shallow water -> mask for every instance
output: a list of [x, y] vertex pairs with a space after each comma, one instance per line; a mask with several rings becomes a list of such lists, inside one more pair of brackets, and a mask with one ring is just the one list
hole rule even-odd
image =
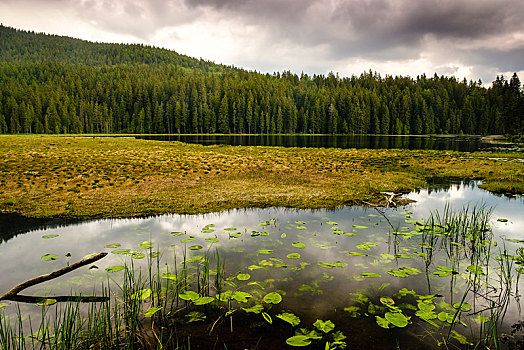
[[[247, 291], [255, 296], [276, 290], [284, 297], [279, 307], [300, 316], [303, 325], [310, 326], [317, 319], [329, 319], [348, 336], [348, 343], [373, 348], [388, 348], [394, 340], [413, 348], [436, 346], [436, 340], [422, 335], [434, 327], [413, 315], [411, 323], [404, 329], [384, 330], [377, 325], [375, 317], [356, 301], [359, 295], [365, 295], [378, 305], [380, 296], [392, 296], [402, 289], [414, 290], [418, 295], [438, 294], [438, 300], [453, 304], [463, 298], [465, 285], [464, 279], [454, 275], [441, 277], [434, 274], [437, 266], [454, 266], [462, 275], [470, 264], [467, 246], [461, 246], [457, 251], [461, 258], [453, 260], [446, 248], [432, 249], [433, 257], [428, 259], [428, 250], [420, 246], [427, 243], [427, 237], [417, 232], [415, 222], [426, 220], [434, 210], [442, 212], [447, 204], [456, 210], [484, 206], [494, 208], [490, 223], [493, 234], [487, 246], [494, 257], [505, 247], [510, 255], [522, 244], [510, 240], [524, 240], [524, 197], [499, 197], [479, 189], [475, 181], [436, 186], [406, 195], [417, 202], [401, 208], [378, 209], [359, 207], [345, 207], [333, 210], [299, 210], [278, 208], [234, 210], [204, 215], [169, 215], [147, 218], [98, 220], [58, 226], [56, 222], [35, 222], [34, 230], [16, 227], [13, 217], [9, 228], [2, 224], [1, 235], [5, 241], [0, 244], [0, 293], [25, 280], [60, 268], [88, 254], [119, 249], [148, 253], [148, 249], [139, 248], [142, 242], [151, 241], [154, 248], [162, 253], [162, 262], [172, 263], [174, 254], [180, 262], [185, 252], [187, 259], [208, 255], [213, 259], [217, 249], [221, 259], [226, 260], [226, 276], [233, 277], [246, 272], [251, 276], [247, 282], [232, 278], [230, 288]], [[83, 268], [50, 282], [33, 287], [23, 293], [31, 295], [56, 295], [74, 293], [97, 293], [108, 276], [118, 281], [123, 272], [107, 273], [106, 268], [131, 262], [128, 255], [111, 254], [94, 264], [97, 268]], [[504, 320], [505, 328], [521, 319], [519, 303], [512, 298]], [[466, 301], [474, 307], [471, 313], [482, 309], [486, 303], [468, 294]], [[38, 315], [42, 308], [34, 305], [21, 305], [22, 313]], [[475, 323], [465, 314], [463, 333], [475, 332]], [[406, 277], [393, 276], [389, 272], [408, 267], [414, 273]], [[358, 305], [360, 317], [352, 317], [344, 308]], [[43, 254], [57, 254], [58, 260], [42, 261]], [[146, 259], [132, 259], [135, 266], [146, 265]], [[493, 264], [489, 274], [496, 274], [496, 260], [492, 259], [489, 264]], [[14, 310], [14, 302], [4, 308], [8, 313]], [[119, 248], [106, 248], [111, 244], [119, 244]], [[218, 238], [218, 243], [209, 242], [209, 238]], [[366, 273], [378, 277], [365, 277]]]

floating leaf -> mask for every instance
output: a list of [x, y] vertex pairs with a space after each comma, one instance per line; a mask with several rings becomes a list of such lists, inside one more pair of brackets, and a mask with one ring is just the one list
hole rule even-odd
[[203, 230], [202, 228], [202, 233], [211, 233], [215, 231], [214, 229], [210, 228], [204, 228]]
[[215, 298], [208, 296], [204, 296], [202, 297], [201, 297], [196, 300], [194, 300], [194, 305], [203, 305], [208, 304], [214, 301], [215, 299]]
[[244, 311], [252, 313], [259, 314], [265, 308], [260, 304], [255, 304], [255, 305], [249, 308], [242, 308]]
[[389, 306], [393, 306], [395, 304], [394, 300], [390, 297], [386, 296], [380, 298], [380, 302], [384, 305]]
[[201, 245], [194, 245], [192, 246], [191, 246], [187, 249], [192, 250], [199, 250], [203, 248]]
[[296, 335], [298, 336], [293, 336], [287, 339], [286, 338], [286, 343], [291, 346], [296, 346], [298, 347], [307, 346], [311, 344], [311, 341], [309, 337], [301, 335]]
[[292, 259], [300, 259], [301, 255], [298, 253], [291, 253], [287, 255], [287, 258]]
[[163, 273], [161, 276], [162, 278], [172, 280], [177, 280], [178, 278], [176, 274], [168, 273]]
[[193, 242], [195, 239], [191, 237], [186, 238], [182, 239], [179, 241], [182, 243], [186, 243]]
[[357, 306], [352, 306], [344, 308], [345, 313], [346, 312], [348, 312], [350, 317], [354, 317], [355, 318], [360, 316], [360, 308]]
[[149, 241], [144, 241], [140, 243], [139, 246], [142, 249], [149, 249], [153, 247], [153, 243]]
[[313, 325], [314, 326], [319, 330], [325, 332], [323, 333], [328, 333], [335, 328], [335, 326], [333, 322], [329, 320], [323, 321], [319, 319], [317, 319]]
[[365, 278], [381, 277], [381, 275], [377, 273], [362, 272], [360, 275]]
[[367, 256], [369, 255], [361, 252], [347, 252], [348, 255], [357, 256]]
[[366, 229], [369, 227], [362, 225], [353, 225], [354, 228], [359, 229]]
[[256, 265], [251, 265], [247, 267], [248, 269], [252, 271], [253, 270], [259, 269], [263, 269], [264, 267]]
[[120, 271], [124, 269], [125, 269], [125, 267], [121, 265], [116, 265], [118, 266], [112, 266], [105, 269], [108, 272], [115, 272]]
[[[98, 253], [93, 253], [83, 256], [83, 259], [89, 259], [93, 257], [98, 255]], [[69, 257], [72, 255], [67, 255], [67, 254], [65, 255]], [[69, 252], [68, 254], [70, 254]]]
[[386, 312], [385, 317], [388, 322], [397, 327], [402, 328], [408, 325], [409, 318], [407, 317], [403, 314], [399, 312]]
[[445, 266], [436, 266], [435, 269], [438, 270], [432, 273], [440, 277], [446, 277], [450, 275], [451, 274], [456, 274], [459, 272], [456, 272], [453, 268]]
[[508, 219], [502, 218], [498, 218], [497, 221], [500, 222], [508, 222]]
[[117, 249], [110, 252], [113, 254], [115, 254], [126, 255], [130, 253], [130, 249]]
[[181, 293], [178, 295], [181, 299], [189, 301], [194, 301], [200, 298], [199, 294], [193, 291], [186, 291], [182, 293]]
[[142, 314], [146, 317], [151, 317], [157, 312], [163, 308], [162, 306], [158, 306], [154, 307], [151, 307]]
[[49, 306], [53, 305], [57, 303], [57, 301], [56, 299], [48, 298], [43, 298], [45, 299], [41, 299], [38, 303], [37, 301], [36, 305], [41, 306]]
[[273, 252], [273, 250], [263, 249], [259, 250], [258, 249], [257, 253], [262, 254], [272, 254]]
[[467, 338], [463, 335], [454, 330], [452, 330], [451, 333], [451, 337], [457, 340], [463, 345], [468, 345], [472, 346], [474, 344], [472, 343], [467, 341]]
[[333, 226], [339, 225], [338, 224], [338, 223], [333, 221], [327, 221], [326, 224]]
[[238, 302], [244, 303], [248, 301], [248, 298], [252, 298], [253, 296], [249, 293], [241, 291], [236, 291], [232, 294], [232, 298]]
[[242, 233], [238, 232], [234, 233], [230, 233], [229, 236], [231, 238], [238, 238], [242, 236]]
[[269, 314], [265, 313], [267, 312], [262, 312], [262, 315], [265, 320], [270, 324], [272, 324], [272, 319]]
[[109, 244], [104, 247], [108, 248], [117, 248], [121, 246], [121, 244], [117, 243], [112, 243], [114, 244]]
[[274, 304], [278, 304], [282, 301], [282, 297], [279, 293], [275, 292], [271, 292], [271, 293], [266, 294], [263, 299], [264, 302]]
[[241, 273], [237, 275], [237, 279], [241, 281], [245, 281], [250, 279], [252, 277], [249, 274], [245, 273]]
[[227, 227], [229, 228], [224, 228], [225, 231], [235, 231], [238, 229], [233, 227]]
[[307, 229], [307, 227], [302, 225], [297, 225], [296, 228], [299, 229], [303, 229], [301, 230]]
[[477, 275], [485, 275], [484, 271], [483, 271], [482, 267], [475, 265], [471, 265], [466, 269], [469, 271]]
[[60, 236], [57, 234], [50, 234], [46, 235], [43, 235], [42, 238], [47, 239], [49, 239], [54, 238]]
[[133, 251], [133, 252], [130, 253], [130, 256], [134, 259], [141, 259], [145, 258], [145, 254], [143, 253]]
[[389, 323], [390, 324], [388, 320], [379, 316], [375, 316], [377, 324], [381, 327], [387, 329], [391, 328], [389, 327]]
[[293, 241], [292, 246], [296, 248], [300, 248], [302, 249], [306, 247], [306, 245], [304, 243], [300, 242], [294, 242]]
[[288, 235], [284, 232], [285, 233], [282, 233], [280, 237], [282, 238], [286, 238], [287, 236]]
[[397, 254], [395, 254], [395, 257], [404, 259], [408, 259], [413, 258], [413, 256], [409, 254], [401, 253]]
[[211, 243], [218, 243], [219, 241], [219, 239], [215, 237], [209, 237], [211, 238], [206, 238], [205, 241]]
[[58, 259], [58, 255], [52, 254], [46, 254], [42, 256], [41, 259], [45, 261], [50, 261]]
[[300, 324], [300, 318], [297, 316], [291, 313], [284, 312], [284, 313], [275, 316], [289, 323], [293, 326], [298, 326], [296, 325]]
[[466, 312], [471, 310], [472, 308], [472, 307], [469, 303], [463, 302], [462, 303], [458, 302], [452, 305], [455, 309], [459, 309]]
[[170, 234], [174, 236], [180, 236], [185, 235], [185, 232], [171, 232]]
[[132, 298], [135, 299], [140, 300], [144, 300], [150, 297], [152, 293], [152, 290], [149, 288], [145, 289], [143, 289], [136, 292], [132, 295]]

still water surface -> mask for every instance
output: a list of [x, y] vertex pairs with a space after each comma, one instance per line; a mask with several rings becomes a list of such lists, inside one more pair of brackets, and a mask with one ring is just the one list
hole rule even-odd
[[[167, 215], [149, 218], [111, 219], [72, 223], [65, 225], [55, 222], [34, 223], [33, 227], [17, 228], [14, 218], [10, 218], [11, 225], [0, 225], [0, 236], [4, 240], [0, 245], [0, 294], [26, 279], [58, 269], [91, 253], [115, 251], [105, 246], [119, 243], [121, 249], [147, 253], [139, 244], [149, 240], [162, 255], [162, 262], [172, 262], [175, 253], [179, 260], [187, 253], [186, 260], [205, 255], [214, 256], [216, 248], [226, 263], [226, 275], [231, 276], [246, 272], [252, 277], [247, 281], [234, 281], [237, 289], [248, 291], [252, 293], [278, 291], [284, 296], [281, 307], [300, 316], [304, 324], [311, 326], [316, 319], [329, 319], [348, 336], [348, 344], [388, 349], [392, 341], [406, 342], [412, 348], [436, 346], [434, 339], [422, 336], [431, 325], [414, 316], [410, 325], [404, 329], [384, 330], [377, 325], [375, 318], [356, 301], [361, 294], [371, 298], [396, 295], [400, 289], [414, 290], [418, 295], [437, 294], [440, 300], [451, 304], [461, 300], [465, 283], [459, 277], [434, 275], [437, 266], [451, 266], [449, 251], [434, 249], [434, 256], [428, 260], [427, 251], [420, 247], [428, 242], [416, 230], [416, 221], [424, 221], [435, 211], [442, 212], [447, 204], [455, 210], [484, 206], [493, 208], [491, 224], [493, 236], [488, 244], [494, 257], [504, 248], [511, 254], [522, 245], [514, 240], [524, 240], [524, 197], [499, 197], [477, 188], [477, 182], [461, 182], [407, 194], [416, 202], [401, 208], [379, 210], [361, 207], [345, 207], [333, 210], [299, 210], [279, 208], [245, 209], [201, 215]], [[53, 281], [29, 289], [24, 293], [32, 295], [56, 295], [74, 293], [97, 293], [107, 278], [106, 268], [131, 262], [130, 255], [110, 254], [95, 264], [97, 268], [83, 268]], [[512, 296], [510, 305], [505, 314], [504, 324], [506, 328], [521, 319], [519, 304]], [[453, 264], [462, 275], [469, 265], [467, 247], [461, 246], [458, 251], [464, 259]], [[476, 330], [473, 316], [464, 316], [465, 326], [456, 329], [468, 336]], [[393, 276], [389, 272], [407, 267], [420, 271], [406, 277]], [[466, 299], [477, 312], [486, 304], [469, 294]], [[42, 308], [32, 305], [21, 305], [22, 313], [38, 315]], [[48, 253], [59, 255], [56, 261], [42, 261], [41, 256]], [[351, 306], [359, 307], [358, 317], [353, 317], [344, 309]], [[119, 280], [121, 272], [110, 273], [111, 278]], [[14, 302], [4, 308], [8, 313], [14, 310]], [[145, 264], [145, 259], [134, 259], [134, 265]], [[204, 248], [197, 250], [187, 248], [199, 245]], [[496, 271], [496, 260], [492, 259], [493, 267]], [[216, 243], [210, 242], [211, 238], [219, 239]]]
[[480, 136], [427, 136], [413, 135], [409, 136], [399, 135], [160, 135], [139, 136], [139, 138], [166, 141], [177, 141], [207, 145], [225, 144], [229, 145], [256, 146], [308, 147], [337, 148], [346, 149], [350, 148], [387, 149], [418, 149], [449, 150], [467, 152], [481, 151], [492, 152], [524, 151], [522, 146], [507, 144], [496, 144], [483, 141]]

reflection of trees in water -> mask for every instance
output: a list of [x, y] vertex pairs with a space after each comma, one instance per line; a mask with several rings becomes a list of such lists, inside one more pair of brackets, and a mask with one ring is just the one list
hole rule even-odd
[[0, 243], [5, 242], [17, 236], [17, 235], [26, 233], [32, 231], [43, 231], [48, 229], [59, 228], [71, 225], [71, 224], [80, 223], [80, 220], [49, 218], [31, 218], [16, 214], [0, 214]]
[[434, 193], [449, 192], [452, 188], [457, 190], [462, 187], [466, 188], [473, 189], [477, 188], [479, 181], [475, 180], [461, 179], [432, 178], [426, 179], [428, 186], [418, 190], [413, 191], [418, 194], [422, 191], [427, 191], [429, 195]]

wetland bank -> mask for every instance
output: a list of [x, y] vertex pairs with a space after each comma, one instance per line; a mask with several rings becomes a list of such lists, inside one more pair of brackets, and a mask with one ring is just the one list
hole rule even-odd
[[[2, 301], [0, 340], [5, 348], [204, 348], [277, 348], [302, 346], [333, 349], [358, 346], [373, 348], [412, 348], [517, 347], [521, 334], [512, 334], [511, 325], [519, 325], [520, 266], [524, 263], [522, 248], [522, 189], [523, 170], [520, 154], [462, 153], [449, 151], [292, 148], [276, 147], [210, 146], [141, 140], [123, 137], [47, 136], [0, 136], [3, 158], [1, 177], [3, 211], [31, 216], [34, 226], [4, 228], [0, 247], [4, 290], [30, 278], [57, 269], [98, 252], [110, 253], [103, 259], [50, 283], [34, 287], [30, 295], [43, 297], [38, 305]], [[109, 296], [110, 302], [86, 304], [55, 302], [54, 296], [67, 294]], [[378, 207], [391, 197], [382, 192], [405, 193], [399, 209]], [[442, 185], [435, 178], [479, 178]], [[13, 267], [8, 261], [16, 261], [19, 254], [30, 256]], [[150, 218], [110, 218], [166, 214]], [[52, 217], [53, 221], [38, 225], [40, 218]], [[79, 221], [94, 218], [109, 218], [96, 221]], [[496, 197], [486, 190], [504, 194]]]

